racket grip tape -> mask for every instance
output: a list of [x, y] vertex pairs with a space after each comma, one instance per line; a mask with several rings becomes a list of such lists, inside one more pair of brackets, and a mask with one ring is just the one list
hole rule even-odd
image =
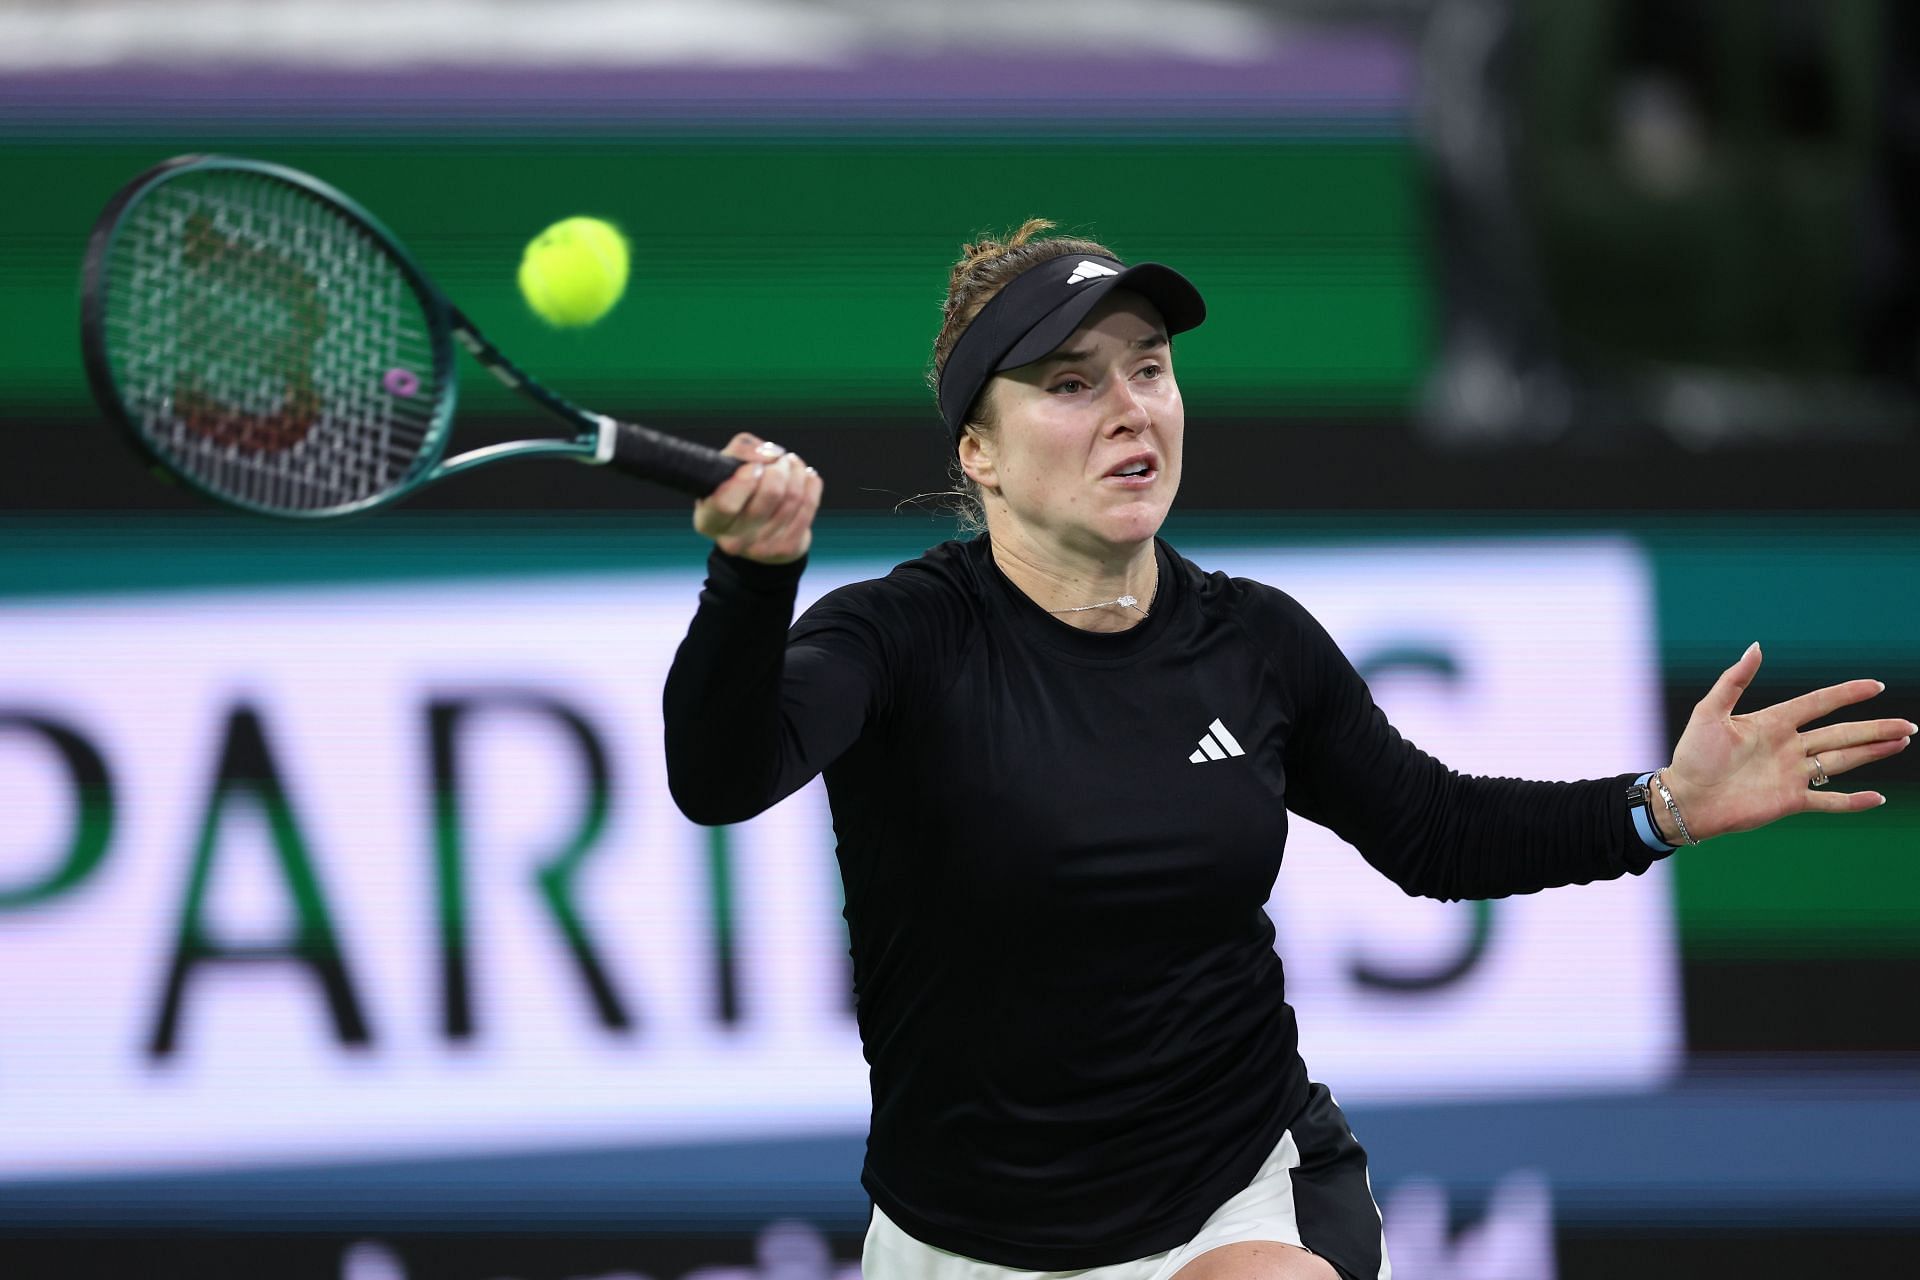
[[705, 498], [737, 471], [741, 461], [711, 448], [633, 424], [618, 423], [613, 452], [605, 464], [624, 473], [665, 485], [695, 498]]

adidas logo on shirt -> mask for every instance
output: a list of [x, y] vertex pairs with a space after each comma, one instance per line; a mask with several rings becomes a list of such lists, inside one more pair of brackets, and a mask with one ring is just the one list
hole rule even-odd
[[1109, 267], [1083, 259], [1075, 268], [1066, 281], [1069, 285], [1082, 283], [1096, 278], [1119, 275], [1119, 272]]
[[1245, 751], [1217, 717], [1210, 725], [1208, 731], [1199, 741], [1198, 749], [1189, 756], [1189, 762], [1197, 764], [1245, 755]]

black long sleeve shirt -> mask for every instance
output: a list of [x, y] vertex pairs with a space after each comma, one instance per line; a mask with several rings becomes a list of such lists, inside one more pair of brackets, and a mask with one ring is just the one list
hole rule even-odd
[[[1046, 614], [1001, 574], [983, 539], [945, 544], [877, 579], [832, 591], [788, 630], [800, 566], [768, 567], [714, 553], [700, 604], [665, 685], [666, 760], [675, 801], [692, 820], [716, 825], [751, 818], [824, 771], [837, 838], [873, 1113], [863, 1185], [889, 1216], [922, 1242], [1004, 1266], [1065, 1270], [1124, 1261], [1179, 1245], [1252, 1176], [1304, 1101], [1307, 1083], [1266, 904], [1280, 865], [1290, 810], [1333, 829], [1408, 893], [1448, 899], [1493, 897], [1643, 872], [1655, 856], [1634, 834], [1622, 796], [1629, 777], [1566, 784], [1461, 776], [1399, 736], [1329, 636], [1297, 602], [1271, 586], [1204, 572], [1160, 542], [1159, 585], [1150, 616], [1125, 633], [1088, 633]], [[1195, 746], [1217, 720], [1219, 759]]]

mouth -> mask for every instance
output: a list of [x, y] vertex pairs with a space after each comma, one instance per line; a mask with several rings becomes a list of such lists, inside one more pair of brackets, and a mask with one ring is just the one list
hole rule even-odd
[[1159, 475], [1158, 458], [1152, 452], [1142, 452], [1130, 456], [1122, 460], [1105, 474], [1103, 481], [1116, 483], [1124, 487], [1140, 487], [1152, 482]]

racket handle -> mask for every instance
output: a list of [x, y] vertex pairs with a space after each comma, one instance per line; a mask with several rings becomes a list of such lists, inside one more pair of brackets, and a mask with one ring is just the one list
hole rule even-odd
[[618, 423], [611, 456], [607, 458], [606, 465], [633, 476], [665, 485], [695, 498], [705, 498], [737, 471], [741, 461], [711, 448], [630, 423]]

